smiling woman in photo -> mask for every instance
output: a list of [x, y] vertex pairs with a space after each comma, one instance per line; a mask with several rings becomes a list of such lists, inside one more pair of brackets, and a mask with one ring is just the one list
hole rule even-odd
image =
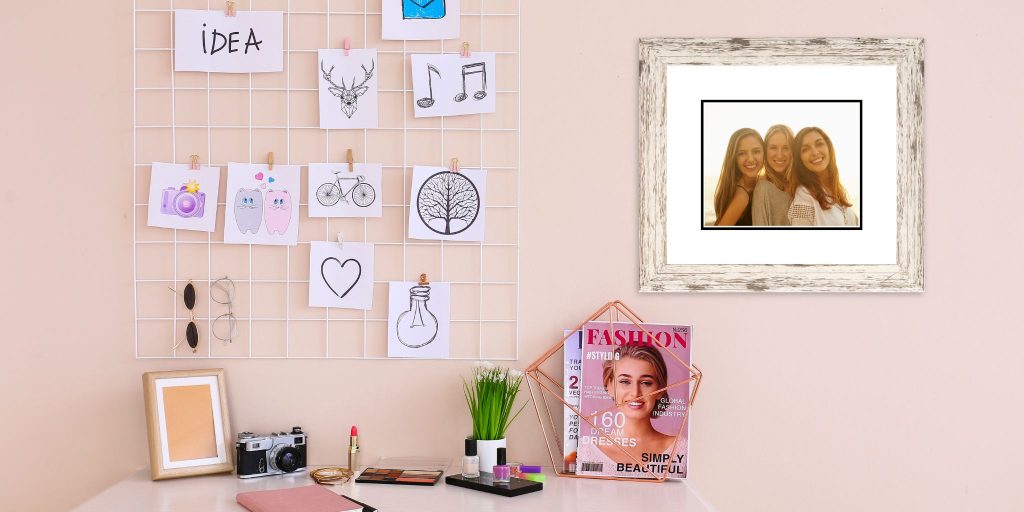
[[665, 414], [672, 401], [667, 389], [668, 383], [668, 371], [664, 357], [656, 346], [634, 345], [625, 345], [615, 349], [613, 359], [604, 362], [602, 376], [604, 390], [615, 405], [613, 410], [614, 428], [603, 428], [611, 439], [607, 442], [581, 440], [578, 460], [601, 464], [609, 473], [624, 476], [647, 477], [642, 473], [614, 469], [619, 464], [633, 464], [653, 461], [670, 453], [685, 454], [686, 438], [681, 438], [675, 452], [676, 437], [662, 432], [655, 427], [653, 420]]
[[835, 151], [832, 141], [822, 129], [817, 127], [807, 127], [800, 130], [794, 139], [793, 152], [795, 156], [793, 166], [793, 177], [796, 187], [794, 197], [788, 211], [788, 217], [793, 226], [857, 226], [859, 221], [845, 190], [840, 181]]
[[753, 191], [764, 163], [764, 142], [759, 133], [751, 128], [742, 128], [731, 134], [714, 197], [714, 203], [716, 218], [715, 226], [752, 226], [751, 208]]
[[765, 136], [766, 156], [763, 176], [757, 182], [753, 192], [752, 209], [752, 225], [757, 226], [789, 226], [790, 222], [787, 214], [792, 201], [791, 190], [791, 179], [793, 159], [792, 150], [793, 132], [787, 125], [777, 124], [769, 128]]

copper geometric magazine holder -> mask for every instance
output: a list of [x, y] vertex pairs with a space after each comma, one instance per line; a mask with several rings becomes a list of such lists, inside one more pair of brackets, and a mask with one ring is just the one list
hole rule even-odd
[[[555, 379], [542, 370], [540, 366], [561, 350], [568, 339], [583, 329], [586, 323], [597, 320], [607, 313], [610, 327], [622, 317], [635, 325], [651, 340], [662, 348], [668, 348], [642, 326], [644, 322], [628, 306], [618, 300], [607, 303], [582, 322], [566, 336], [526, 368], [527, 383], [544, 437], [545, 446], [556, 474], [561, 477], [603, 479], [612, 480], [661, 483], [666, 480], [671, 464], [667, 464], [660, 475], [647, 469], [643, 471], [652, 478], [606, 476], [602, 475], [580, 475], [566, 471], [563, 464], [557, 464], [539, 403], [543, 402], [547, 418], [559, 453], [563, 453], [560, 436], [547, 401], [543, 400], [545, 392], [555, 398], [593, 428], [599, 435], [641, 467], [649, 467], [628, 452], [579, 410], [564, 400], [564, 387], [560, 379]], [[689, 371], [689, 378], [668, 384], [664, 387], [640, 396], [640, 400], [692, 382], [693, 386], [683, 415], [681, 424], [669, 453], [674, 455], [684, 431], [688, 427], [689, 414], [699, 390], [703, 374], [697, 367], [687, 363], [670, 350], [665, 350]], [[594, 416], [609, 411], [619, 405], [614, 403], [609, 408], [594, 412]], [[533, 383], [538, 385], [541, 392], [539, 401]], [[561, 455], [558, 460], [564, 460]]]

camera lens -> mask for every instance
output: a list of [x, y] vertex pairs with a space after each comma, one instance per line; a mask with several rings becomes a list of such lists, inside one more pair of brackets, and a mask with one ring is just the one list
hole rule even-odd
[[287, 447], [280, 450], [277, 455], [275, 461], [278, 468], [279, 469], [284, 472], [292, 472], [299, 468], [301, 458], [297, 449], [293, 447]]
[[175, 197], [173, 204], [179, 215], [180, 216], [190, 216], [194, 214], [198, 208], [198, 202], [195, 195], [191, 193], [186, 192], [180, 193]]

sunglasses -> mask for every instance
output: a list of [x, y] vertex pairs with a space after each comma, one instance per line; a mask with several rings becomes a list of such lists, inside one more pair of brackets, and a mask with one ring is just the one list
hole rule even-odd
[[[196, 291], [194, 286], [190, 280], [186, 285], [182, 293], [184, 303], [186, 308], [189, 312], [190, 318], [185, 331], [185, 338], [178, 341], [172, 348], [172, 352], [180, 345], [182, 341], [186, 341], [194, 353], [196, 352], [199, 339], [198, 327], [195, 322], [196, 318], [194, 311], [196, 303]], [[170, 288], [169, 289], [177, 294], [177, 290]]]

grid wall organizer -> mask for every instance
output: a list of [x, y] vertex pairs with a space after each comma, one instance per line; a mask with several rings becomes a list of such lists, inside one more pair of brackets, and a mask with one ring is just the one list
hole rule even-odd
[[[381, 39], [381, 0], [244, 0], [235, 2], [236, 9], [284, 11], [285, 71], [278, 73], [229, 74], [173, 71], [173, 9], [224, 9], [224, 2], [176, 0], [135, 0], [133, 7], [133, 208], [134, 346], [137, 358], [242, 358], [387, 359], [388, 281], [415, 281], [422, 272], [432, 281], [452, 284], [451, 359], [518, 360], [519, 272], [520, 50], [520, 6], [518, 0], [462, 0], [461, 38], [441, 41], [397, 41]], [[302, 165], [299, 236], [297, 247], [223, 244], [224, 204], [227, 162], [265, 163], [271, 151], [277, 164]], [[447, 166], [454, 156], [462, 167], [488, 170], [485, 241], [481, 242], [428, 241], [408, 238], [409, 195], [413, 165]], [[472, 51], [496, 52], [497, 111], [490, 114], [418, 119], [413, 116], [411, 53], [458, 53], [467, 41]], [[347, 36], [353, 48], [378, 49], [379, 128], [347, 130], [318, 128], [317, 49], [340, 47]], [[216, 231], [210, 233], [147, 227], [147, 203], [151, 162], [189, 163], [190, 154], [200, 154], [200, 163], [221, 168], [221, 194]], [[309, 249], [311, 241], [335, 241], [340, 230], [348, 241], [375, 243], [374, 308], [364, 311], [308, 306]], [[308, 163], [344, 162], [350, 148], [357, 162], [383, 163], [382, 218], [309, 218], [306, 185]], [[212, 282], [224, 276], [236, 283], [231, 309], [237, 320], [237, 332], [229, 344], [211, 336], [214, 319], [228, 310], [209, 297]], [[196, 352], [181, 340], [190, 317], [177, 291], [191, 281], [197, 291], [195, 315], [201, 338]]]

